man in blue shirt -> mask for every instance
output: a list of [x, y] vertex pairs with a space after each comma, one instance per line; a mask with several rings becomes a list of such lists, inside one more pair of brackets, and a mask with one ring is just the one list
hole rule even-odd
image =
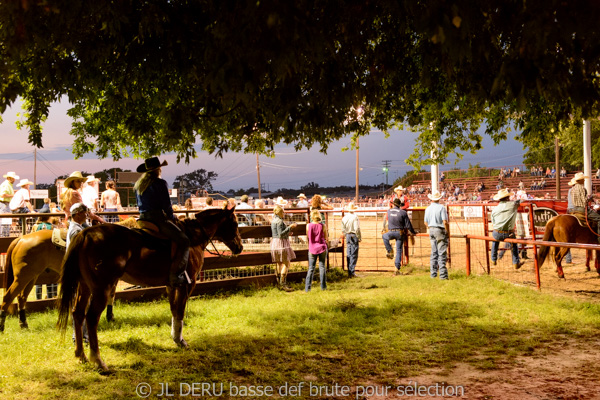
[[393, 202], [393, 207], [387, 212], [388, 228], [388, 232], [384, 233], [382, 237], [387, 253], [387, 258], [392, 259], [394, 258], [394, 253], [390, 243], [391, 238], [396, 240], [396, 255], [395, 259], [396, 275], [400, 274], [402, 255], [403, 241], [407, 238], [409, 230], [414, 235], [416, 233], [412, 226], [411, 222], [406, 211], [401, 209], [403, 204], [397, 197]]
[[[521, 200], [513, 201], [509, 201], [510, 193], [507, 189], [502, 189], [492, 198], [500, 203], [492, 210], [491, 217], [493, 228], [492, 236], [497, 240], [492, 242], [491, 251], [491, 256], [492, 264], [495, 266], [497, 262], [499, 242], [507, 238], [516, 238], [514, 233], [517, 211]], [[519, 260], [518, 245], [515, 243], [511, 243], [512, 260], [514, 269], [519, 269], [524, 263]]]
[[447, 212], [445, 206], [438, 204], [442, 196], [437, 190], [433, 193], [427, 195], [432, 202], [425, 211], [424, 220], [425, 225], [428, 227], [431, 244], [430, 271], [431, 278], [437, 278], [439, 269], [439, 278], [442, 280], [448, 280], [448, 272], [446, 266], [448, 244], [449, 226]]

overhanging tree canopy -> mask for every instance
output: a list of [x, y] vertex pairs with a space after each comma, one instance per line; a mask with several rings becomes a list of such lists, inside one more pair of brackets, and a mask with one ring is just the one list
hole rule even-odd
[[[396, 123], [406, 124], [421, 133], [411, 163], [426, 163], [433, 141], [439, 142], [439, 161], [443, 161], [454, 151], [473, 151], [480, 148], [481, 137], [475, 131], [486, 120], [487, 132], [497, 141], [504, 139], [512, 120], [523, 130], [523, 136], [544, 134], [568, 118], [598, 115], [600, 44], [600, 4], [592, 0], [576, 2], [553, 0], [428, 1], [242, 0], [51, 1], [24, 0], [0, 2], [0, 113], [20, 96], [25, 100], [30, 143], [42, 146], [40, 123], [47, 116], [49, 104], [66, 96], [72, 105], [75, 156], [90, 152], [117, 159], [129, 154], [142, 157], [173, 151], [186, 160], [195, 155], [194, 144], [201, 141], [203, 150], [218, 154], [224, 151], [266, 152], [280, 141], [298, 148], [318, 145], [325, 152], [329, 143], [351, 133], [364, 136], [372, 126], [385, 131]], [[360, 106], [364, 112], [359, 119], [356, 111]]]

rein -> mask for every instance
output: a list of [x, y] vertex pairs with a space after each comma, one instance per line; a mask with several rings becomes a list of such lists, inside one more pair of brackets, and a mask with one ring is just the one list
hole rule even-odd
[[211, 237], [207, 234], [203, 226], [201, 225], [200, 224], [200, 228], [203, 234], [207, 237], [209, 242], [213, 247], [215, 252], [212, 251], [207, 248], [205, 249], [209, 254], [217, 256], [221, 258], [231, 259], [237, 256], [232, 255], [227, 255], [222, 252], [219, 252]]
[[592, 229], [588, 218], [588, 209], [587, 204], [586, 202], [585, 213], [585, 217], [588, 229], [592, 232], [594, 236], [600, 237], [600, 235]]

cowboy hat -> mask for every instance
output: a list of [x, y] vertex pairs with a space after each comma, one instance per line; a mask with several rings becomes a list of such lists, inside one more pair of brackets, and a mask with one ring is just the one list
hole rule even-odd
[[400, 185], [395, 188], [394, 189], [395, 193], [397, 191], [404, 191], [407, 189], [401, 186], [403, 185]]
[[358, 210], [358, 207], [353, 203], [355, 202], [349, 202], [346, 208], [347, 209], [345, 210], [350, 212]]
[[288, 204], [288, 201], [283, 199], [282, 195], [281, 197], [280, 195], [276, 200], [275, 205], [282, 206], [284, 206]]
[[70, 212], [72, 215], [77, 214], [81, 212], [86, 212], [88, 211], [88, 207], [85, 204], [81, 203], [74, 203], [70, 208]]
[[442, 197], [442, 196], [439, 191], [434, 191], [433, 193], [429, 194], [427, 194], [427, 196], [430, 200], [435, 201], [439, 201]]
[[493, 199], [497, 201], [510, 196], [510, 192], [505, 188], [501, 189], [500, 189], [497, 194], [493, 196]]
[[158, 158], [159, 157], [152, 157], [147, 159], [146, 159], [144, 163], [139, 165], [136, 170], [138, 173], [142, 173], [154, 170], [164, 166], [168, 165], [167, 161], [165, 160], [161, 163]]
[[588, 178], [587, 176], [583, 176], [585, 175], [581, 172], [577, 172], [568, 184], [568, 185], [572, 186], [576, 184], [577, 182]]
[[27, 185], [33, 185], [33, 182], [32, 182], [27, 179], [21, 179], [20, 182], [15, 186], [21, 187]]
[[16, 180], [21, 178], [13, 171], [10, 171], [6, 174], [2, 176], [5, 178], [9, 178], [9, 177], [14, 179]]
[[70, 188], [72, 183], [76, 181], [84, 182], [88, 178], [83, 177], [81, 172], [79, 171], [74, 171], [64, 182], [64, 187], [69, 188]]
[[94, 181], [99, 182], [100, 180], [99, 178], [95, 178], [95, 176], [94, 175], [91, 175], [87, 176], [86, 184], [87, 183], [89, 183]]
[[305, 194], [304, 193], [300, 193], [297, 197], [298, 198], [302, 198], [306, 199], [307, 198]]

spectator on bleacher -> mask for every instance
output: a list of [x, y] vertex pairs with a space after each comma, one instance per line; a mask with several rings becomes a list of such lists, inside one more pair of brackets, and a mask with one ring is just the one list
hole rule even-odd
[[538, 187], [539, 190], [544, 190], [547, 184], [544, 177], [543, 179], [542, 177], [542, 179], [539, 184]]
[[600, 179], [600, 168], [598, 168], [596, 173], [595, 175], [596, 179]]
[[521, 180], [520, 179], [518, 186], [519, 190], [524, 190], [525, 186], [524, 182]]
[[444, 181], [446, 177], [445, 178], [445, 174], [442, 170], [440, 177], [440, 182], [444, 182]]
[[502, 179], [499, 179], [497, 186], [496, 184], [496, 189], [500, 190], [500, 189], [504, 188], [504, 183]]
[[551, 171], [550, 167], [547, 167], [546, 170], [544, 177], [545, 178], [550, 178], [551, 176]]
[[548, 192], [544, 195], [544, 199], [550, 199], [552, 198], [549, 192]]
[[537, 190], [538, 188], [538, 184], [535, 180], [533, 181], [532, 182], [532, 183], [530, 187], [530, 190]]
[[[561, 177], [566, 177], [567, 175], [566, 169], [563, 167], [565, 166], [561, 167], [560, 176]], [[600, 169], [599, 170], [600, 172]]]
[[550, 176], [551, 178], [555, 178], [556, 172], [556, 170], [554, 166], [551, 170], [551, 176]]

